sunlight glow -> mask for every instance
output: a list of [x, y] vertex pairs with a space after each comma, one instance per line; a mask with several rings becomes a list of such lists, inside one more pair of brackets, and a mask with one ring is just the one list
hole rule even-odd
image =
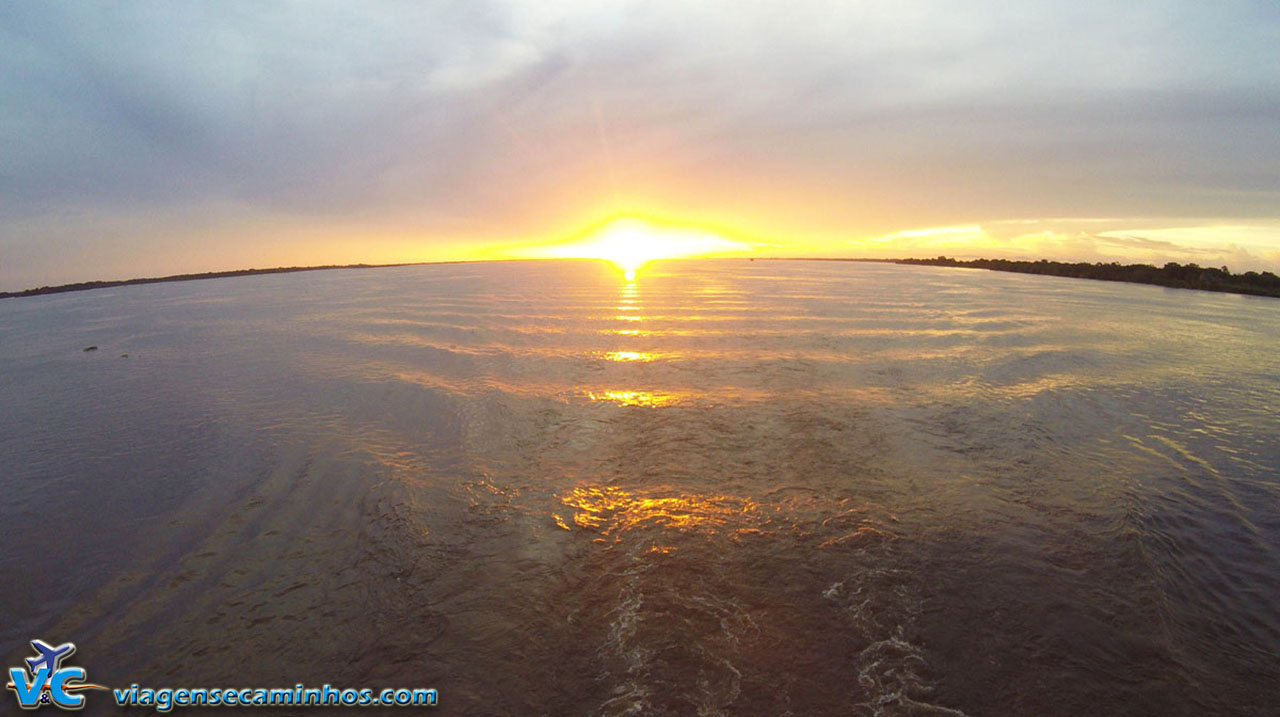
[[650, 262], [661, 259], [702, 257], [746, 252], [752, 250], [750, 245], [709, 231], [680, 225], [635, 217], [619, 217], [606, 222], [576, 238], [567, 241], [528, 250], [524, 255], [539, 258], [581, 258], [606, 260], [615, 265], [623, 274], [626, 281], [634, 281], [638, 271]]

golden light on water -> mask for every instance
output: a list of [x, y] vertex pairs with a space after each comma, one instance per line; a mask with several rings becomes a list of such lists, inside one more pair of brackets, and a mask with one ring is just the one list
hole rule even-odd
[[624, 406], [661, 407], [676, 403], [677, 397], [671, 394], [658, 393], [639, 390], [604, 390], [602, 391], [588, 391], [587, 395], [592, 401], [613, 403]]
[[615, 351], [605, 353], [604, 358], [611, 361], [620, 362], [648, 362], [654, 360], [655, 356], [651, 353], [635, 351]]
[[748, 498], [721, 495], [677, 493], [643, 495], [614, 486], [578, 486], [560, 497], [561, 504], [573, 512], [567, 521], [557, 514], [552, 514], [559, 527], [569, 530], [571, 525], [617, 539], [622, 535], [642, 528], [651, 528], [712, 533], [723, 531], [736, 532], [744, 528], [753, 527], [761, 520], [758, 504]]
[[[677, 397], [673, 394], [634, 389], [611, 388], [602, 390], [588, 391], [587, 395], [592, 401], [612, 403], [623, 406], [637, 406], [653, 408], [671, 405], [677, 402]], [[624, 268], [624, 273], [628, 278], [622, 289], [617, 308], [618, 313], [613, 319], [623, 322], [637, 322], [642, 321], [638, 287], [634, 279], [634, 269], [628, 270]], [[597, 353], [596, 356], [612, 362], [637, 363], [651, 362], [658, 358], [656, 354], [631, 347], [622, 347], [617, 350]], [[603, 333], [616, 333], [620, 335], [639, 336], [640, 332], [636, 329]]]

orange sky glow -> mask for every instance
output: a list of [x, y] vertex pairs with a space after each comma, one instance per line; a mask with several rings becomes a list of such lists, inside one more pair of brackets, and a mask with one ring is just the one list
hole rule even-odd
[[1171, 1], [1137, 6], [1083, 0], [1084, 6], [1036, 0], [1017, 5], [981, 0], [962, 8], [946, 2], [744, 4], [739, 2], [543, 3], [485, 0], [479, 3], [318, 6], [296, 13], [283, 8], [135, 3], [107, 6], [6, 3], [0, 11], [0, 136], [0, 291], [79, 281], [283, 266], [599, 256], [633, 268], [658, 258], [709, 256], [869, 258], [952, 257], [1226, 265], [1233, 271], [1280, 270], [1280, 65], [1271, 61], [1278, 17], [1274, 2], [1230, 6]]

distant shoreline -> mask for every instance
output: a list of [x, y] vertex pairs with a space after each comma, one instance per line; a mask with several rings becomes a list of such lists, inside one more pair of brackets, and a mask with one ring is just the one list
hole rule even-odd
[[[1182, 265], [1171, 262], [1162, 267], [1143, 264], [1068, 263], [1044, 260], [1028, 261], [990, 259], [960, 260], [941, 256], [929, 259], [906, 258], [896, 259], [804, 257], [739, 257], [745, 259], [884, 263], [986, 269], [986, 270], [1155, 285], [1167, 287], [1280, 298], [1280, 277], [1270, 272], [1234, 274], [1223, 268], [1207, 268], [1192, 264]], [[334, 270], [522, 261], [516, 260], [463, 260], [382, 264], [357, 264], [260, 268], [183, 274], [122, 280], [89, 281], [0, 293], [0, 299], [36, 296], [124, 286], [275, 274]]]
[[933, 259], [819, 259], [833, 261], [856, 261], [948, 267], [975, 268], [996, 271], [1154, 285], [1165, 287], [1280, 298], [1280, 277], [1270, 272], [1233, 274], [1225, 266], [1220, 268], [1202, 267], [1194, 263], [1183, 265], [1171, 261], [1162, 267], [1144, 264], [1092, 263], [1083, 262], [1072, 263], [1043, 260], [1029, 261], [990, 259], [961, 260], [941, 256]]
[[123, 280], [91, 281], [52, 286], [48, 286], [12, 292], [0, 292], [0, 299], [34, 296], [134, 285], [189, 281], [270, 274], [275, 274], [348, 269], [381, 268], [469, 263], [465, 261], [440, 261], [436, 262], [411, 262], [387, 264], [364, 264], [328, 265], [301, 267], [283, 267], [256, 269], [247, 269], [173, 275], [161, 277], [138, 278]]

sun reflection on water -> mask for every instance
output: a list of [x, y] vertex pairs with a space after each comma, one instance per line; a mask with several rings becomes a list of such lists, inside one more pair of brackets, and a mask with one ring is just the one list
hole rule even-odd
[[666, 495], [642, 495], [612, 486], [578, 486], [560, 497], [561, 504], [573, 511], [569, 522], [554, 514], [557, 525], [571, 531], [570, 525], [618, 540], [623, 533], [650, 528], [709, 533], [736, 531], [760, 522], [759, 505], [751, 499], [724, 495], [679, 493]]
[[630, 490], [610, 485], [581, 485], [557, 496], [561, 506], [571, 512], [552, 512], [551, 517], [561, 530], [595, 534], [594, 542], [619, 543], [628, 538], [649, 541], [657, 552], [668, 553], [678, 541], [676, 535], [709, 537], [717, 535], [735, 542], [745, 539], [767, 539], [779, 535], [808, 540], [816, 550], [857, 551], [897, 540], [897, 517], [871, 504], [773, 491], [758, 498], [711, 493], [681, 492], [665, 486], [646, 490]]
[[[621, 388], [589, 391], [585, 394], [593, 401], [613, 403], [624, 406], [661, 407], [677, 402], [675, 395], [634, 388]], [[642, 320], [638, 286], [633, 276], [628, 276], [622, 288], [617, 308], [618, 313], [613, 319], [632, 325]], [[599, 352], [596, 356], [610, 362], [621, 363], [645, 363], [655, 361], [656, 353], [620, 347], [618, 350]], [[635, 337], [649, 334], [639, 329], [609, 329], [600, 332], [607, 335]]]
[[588, 391], [587, 395], [592, 401], [613, 403], [624, 406], [659, 407], [670, 405], [677, 401], [677, 396], [670, 394], [656, 393], [639, 390], [605, 390], [603, 391]]
[[655, 360], [655, 355], [647, 352], [629, 351], [615, 351], [602, 354], [606, 360], [618, 362], [648, 362]]

